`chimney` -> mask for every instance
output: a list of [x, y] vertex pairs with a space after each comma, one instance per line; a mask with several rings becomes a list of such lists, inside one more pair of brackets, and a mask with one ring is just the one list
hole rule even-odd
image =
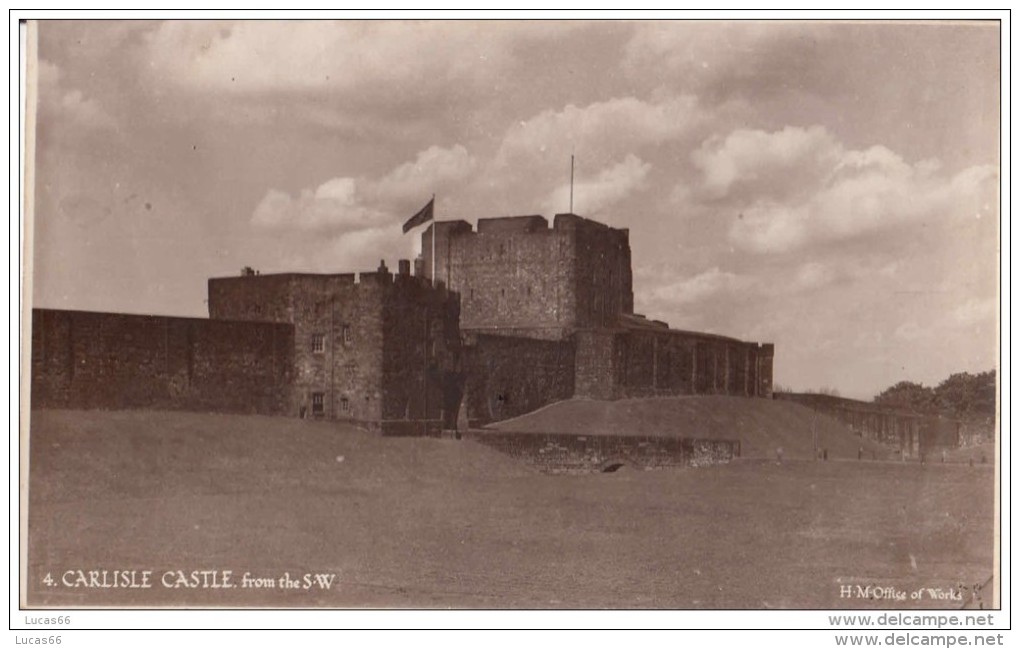
[[400, 259], [398, 262], [398, 274], [405, 277], [410, 275], [410, 260], [404, 259]]
[[385, 260], [380, 260], [380, 263], [378, 269], [377, 267], [377, 272], [382, 273], [387, 273], [388, 269], [385, 263]]

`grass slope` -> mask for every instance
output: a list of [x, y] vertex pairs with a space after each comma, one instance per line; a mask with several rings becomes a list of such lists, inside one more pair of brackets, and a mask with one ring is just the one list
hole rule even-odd
[[777, 448], [782, 447], [786, 458], [813, 458], [815, 438], [819, 449], [827, 449], [831, 458], [857, 458], [859, 448], [863, 446], [867, 458], [873, 451], [879, 460], [888, 454], [889, 449], [879, 444], [863, 440], [835, 419], [819, 414], [804, 406], [786, 401], [720, 396], [693, 396], [629, 399], [613, 401], [569, 400], [556, 403], [537, 411], [514, 419], [492, 424], [488, 428], [505, 431], [540, 433], [658, 435], [716, 439], [740, 439], [743, 457], [757, 458], [774, 457]]
[[[566, 476], [539, 475], [480, 445], [468, 441], [379, 438], [346, 426], [286, 419], [177, 413], [36, 411], [32, 413], [28, 573], [29, 603], [54, 607], [82, 605], [198, 606], [594, 608], [936, 607], [946, 603], [838, 599], [841, 584], [876, 584], [910, 589], [980, 583], [992, 573], [993, 471], [988, 467], [861, 462], [744, 462], [702, 469]], [[85, 589], [43, 585], [44, 577], [78, 569], [146, 569], [154, 571], [218, 569], [272, 578], [317, 573], [338, 573], [340, 582], [331, 590], [231, 589]]]

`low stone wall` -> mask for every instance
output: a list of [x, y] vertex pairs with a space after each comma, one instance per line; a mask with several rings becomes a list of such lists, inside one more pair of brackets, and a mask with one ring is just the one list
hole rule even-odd
[[623, 466], [642, 470], [683, 467], [695, 467], [727, 463], [740, 455], [740, 440], [710, 440], [668, 437], [608, 435], [581, 436], [570, 434], [549, 434], [473, 431], [467, 437], [507, 454], [543, 472], [558, 474], [574, 474], [612, 471]]

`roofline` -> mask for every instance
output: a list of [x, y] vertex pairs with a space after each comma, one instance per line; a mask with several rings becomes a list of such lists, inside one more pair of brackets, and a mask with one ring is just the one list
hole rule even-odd
[[276, 320], [258, 320], [218, 318], [165, 314], [143, 313], [133, 313], [56, 308], [44, 307], [32, 307], [32, 313], [43, 312], [90, 315], [95, 316], [109, 316], [135, 318], [144, 318], [167, 319], [190, 321], [197, 321], [205, 323], [227, 323], [273, 325], [282, 325], [293, 326], [293, 323]]
[[362, 272], [367, 273], [373, 273], [378, 271], [352, 271], [354, 272], [332, 273], [291, 272], [267, 273], [261, 273], [254, 275], [236, 275], [213, 277], [208, 278], [209, 281], [218, 280], [245, 279], [252, 278], [279, 278], [302, 277], [339, 277], [356, 275]]

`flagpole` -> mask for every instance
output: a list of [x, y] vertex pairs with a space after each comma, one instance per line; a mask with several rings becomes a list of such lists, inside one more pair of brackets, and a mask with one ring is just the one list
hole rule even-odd
[[574, 153], [571, 156], [571, 165], [570, 188], [570, 207], [569, 212], [573, 215], [573, 198], [574, 176]]
[[432, 259], [432, 286], [435, 287], [436, 263], [436, 249], [435, 245], [436, 237], [436, 229], [437, 225], [434, 216], [434, 206], [435, 194], [432, 195], [433, 211], [432, 236], [432, 253], [431, 251]]

